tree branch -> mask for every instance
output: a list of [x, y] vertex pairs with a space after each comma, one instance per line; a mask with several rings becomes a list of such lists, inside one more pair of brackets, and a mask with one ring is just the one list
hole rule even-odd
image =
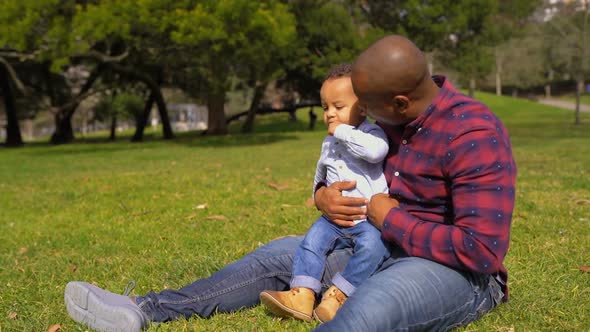
[[96, 60], [102, 63], [113, 63], [120, 62], [126, 58], [129, 54], [128, 50], [126, 49], [122, 54], [114, 56], [108, 55], [101, 52], [95, 50], [91, 50], [85, 53], [80, 54], [76, 54], [71, 57], [75, 58], [91, 58]]
[[0, 63], [1, 63], [5, 66], [7, 71], [11, 77], [17, 89], [25, 96], [29, 96], [30, 92], [19, 79], [17, 74], [13, 67], [10, 64], [4, 57], [0, 56]]

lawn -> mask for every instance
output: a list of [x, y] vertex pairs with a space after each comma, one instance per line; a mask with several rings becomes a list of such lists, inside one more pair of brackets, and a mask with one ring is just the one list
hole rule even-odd
[[[574, 94], [567, 94], [569, 95], [565, 95], [558, 98], [565, 101], [568, 101], [574, 103], [576, 102], [576, 98]], [[581, 95], [581, 104], [590, 105], [590, 93], [585, 93]]]
[[[32, 144], [20, 149], [0, 149], [0, 331], [43, 331], [58, 323], [64, 331], [84, 330], [67, 317], [63, 301], [63, 288], [69, 280], [84, 280], [121, 293], [128, 280], [137, 280], [136, 293], [179, 287], [209, 274], [272, 239], [287, 234], [302, 234], [319, 213], [307, 205], [316, 161], [324, 134], [322, 125], [313, 132], [305, 131], [306, 123], [285, 123], [286, 116], [272, 117], [260, 118], [257, 134], [209, 138], [195, 134], [164, 142], [153, 138], [139, 145], [121, 140], [112, 144], [94, 138], [74, 144], [59, 146]], [[482, 94], [478, 96], [502, 118], [510, 131], [519, 172], [510, 251], [505, 261], [510, 275], [511, 301], [462, 331], [587, 331], [590, 326], [590, 273], [581, 271], [580, 266], [590, 266], [590, 114], [582, 114], [582, 126], [573, 126], [573, 112], [541, 105], [528, 101]], [[152, 327], [152, 331], [306, 331], [316, 325], [273, 318], [260, 307], [205, 319], [195, 318]], [[306, 111], [299, 116], [306, 121]]]

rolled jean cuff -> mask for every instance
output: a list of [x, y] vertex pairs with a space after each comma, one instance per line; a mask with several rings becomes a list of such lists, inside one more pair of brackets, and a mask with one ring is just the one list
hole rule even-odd
[[290, 287], [292, 288], [299, 287], [303, 287], [311, 289], [316, 293], [320, 293], [321, 289], [321, 284], [320, 280], [317, 279], [309, 276], [303, 275], [297, 275], [292, 278], [292, 279], [290, 283]]
[[349, 282], [339, 273], [338, 273], [333, 277], [332, 281], [334, 286], [335, 286], [347, 296], [349, 297], [355, 292], [356, 288], [355, 286], [354, 286]]

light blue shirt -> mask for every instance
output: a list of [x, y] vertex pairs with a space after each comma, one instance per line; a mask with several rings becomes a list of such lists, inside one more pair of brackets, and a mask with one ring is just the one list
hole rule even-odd
[[343, 191], [343, 196], [352, 197], [363, 197], [370, 200], [373, 195], [380, 193], [388, 193], [388, 188], [383, 171], [383, 161], [387, 155], [389, 149], [387, 136], [380, 127], [366, 119], [357, 128], [341, 123], [336, 129], [333, 136], [327, 136], [322, 143], [321, 155], [318, 161], [314, 182], [314, 191], [318, 182], [323, 182], [329, 185], [338, 181], [356, 181], [356, 189]]

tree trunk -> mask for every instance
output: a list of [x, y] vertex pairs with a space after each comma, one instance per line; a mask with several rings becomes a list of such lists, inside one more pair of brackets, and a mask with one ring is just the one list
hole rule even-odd
[[60, 110], [54, 115], [55, 123], [55, 131], [52, 135], [50, 141], [53, 144], [62, 144], [71, 142], [74, 139], [73, 128], [71, 124], [71, 120], [73, 113], [66, 110]]
[[[50, 141], [53, 144], [61, 144], [68, 143], [74, 140], [74, 135], [71, 120], [75, 112], [81, 101], [82, 100], [74, 100], [63, 107], [57, 108], [54, 118], [55, 120], [55, 131], [52, 135]], [[76, 97], [76, 99], [88, 92], [101, 73], [104, 68], [99, 64], [85, 83]]]
[[208, 117], [208, 127], [206, 133], [209, 135], [224, 135], [228, 133], [225, 116], [224, 110], [225, 98], [225, 91], [211, 92], [207, 97]]
[[155, 98], [154, 94], [151, 92], [145, 104], [144, 110], [142, 114], [136, 119], [136, 129], [134, 134], [131, 140], [133, 142], [139, 142], [143, 141], [143, 137], [145, 128], [147, 124]]
[[154, 98], [156, 103], [159, 116], [162, 123], [163, 129], [163, 139], [170, 139], [175, 138], [168, 115], [166, 105], [164, 101], [163, 96], [159, 87], [159, 86], [152, 88], [152, 93], [154, 94]]
[[314, 112], [312, 107], [311, 106], [308, 113], [309, 114], [309, 118], [310, 122], [309, 125], [309, 130], [313, 131], [315, 127], [316, 119], [317, 121], [317, 116]]
[[475, 78], [470, 78], [469, 81], [469, 96], [473, 98], [475, 93], [476, 86], [476, 82]]
[[497, 46], [495, 49], [496, 75], [495, 73], [496, 79], [496, 95], [501, 96], [502, 94], [502, 83], [501, 79], [502, 67], [502, 59], [499, 52]]
[[576, 97], [575, 118], [575, 122], [573, 122], [577, 125], [581, 124], [580, 111], [581, 97], [584, 91], [584, 82], [583, 78], [578, 78], [576, 81]]
[[500, 72], [496, 72], [496, 94], [497, 96], [501, 96], [502, 94], [502, 89], [501, 76]]
[[158, 108], [158, 112], [163, 128], [163, 135], [164, 139], [170, 139], [174, 138], [174, 136], [167, 112], [166, 106], [160, 87], [155, 80], [141, 72], [130, 68], [125, 67], [119, 64], [112, 63], [107, 64], [115, 71], [122, 74], [129, 76], [131, 78], [136, 79], [146, 84], [151, 91], [154, 95], [155, 101]]
[[117, 118], [116, 114], [113, 114], [111, 120], [110, 133], [109, 140], [114, 141], [116, 138]]
[[517, 88], [513, 88], [512, 93], [512, 97], [517, 98], [518, 96], [518, 90]]
[[550, 69], [547, 77], [548, 81], [546, 85], [545, 86], [545, 98], [551, 98], [551, 82], [553, 81], [554, 73], [552, 69]]
[[289, 117], [288, 115], [289, 122], [293, 122], [291, 123], [297, 122], [296, 109], [295, 107], [291, 107], [288, 112]]
[[254, 93], [247, 116], [246, 120], [242, 127], [242, 133], [251, 133], [253, 130], [254, 122], [256, 114], [256, 110], [258, 107], [259, 103], [263, 96], [266, 85], [257, 83], [254, 89]]
[[6, 130], [6, 138], [5, 145], [11, 147], [23, 146], [23, 142], [18, 121], [14, 96], [10, 82], [8, 72], [4, 66], [0, 65], [0, 87], [4, 99], [6, 118], [7, 123]]

